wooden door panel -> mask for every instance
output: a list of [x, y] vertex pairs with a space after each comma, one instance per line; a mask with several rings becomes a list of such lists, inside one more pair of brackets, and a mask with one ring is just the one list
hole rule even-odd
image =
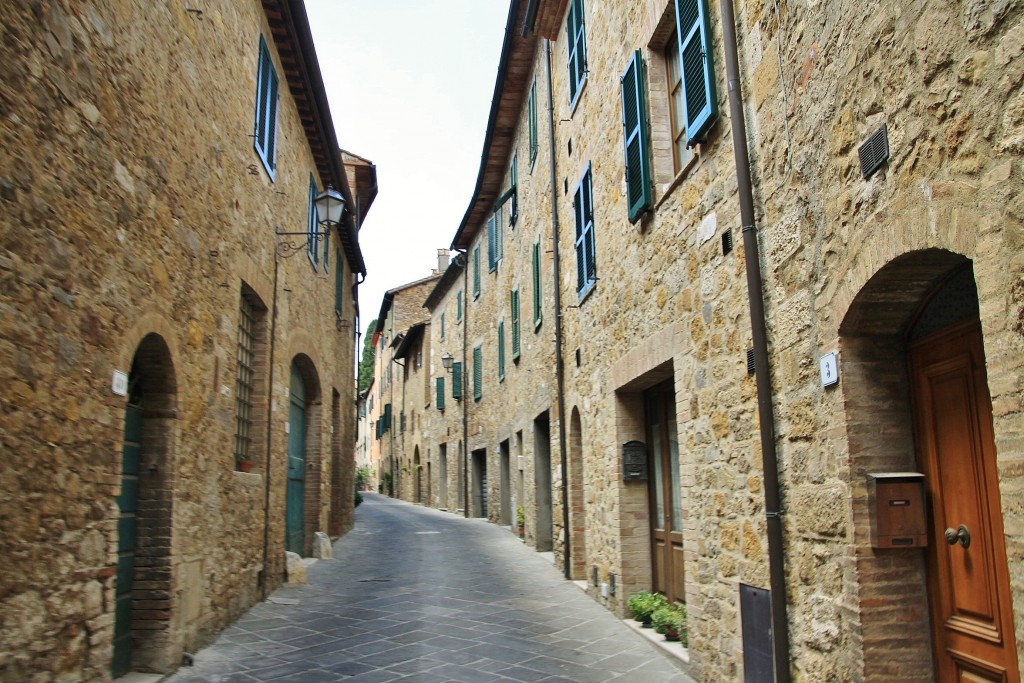
[[[976, 322], [957, 325], [913, 345], [910, 355], [911, 379], [914, 391], [915, 431], [919, 461], [925, 476], [930, 505], [931, 542], [928, 549], [929, 593], [937, 679], [938, 683], [982, 683], [1017, 680], [1018, 667], [1010, 604], [1009, 583], [996, 469], [991, 410], [980, 329]], [[944, 532], [959, 529], [962, 524], [969, 531], [970, 541], [966, 548], [960, 542], [948, 543]]]

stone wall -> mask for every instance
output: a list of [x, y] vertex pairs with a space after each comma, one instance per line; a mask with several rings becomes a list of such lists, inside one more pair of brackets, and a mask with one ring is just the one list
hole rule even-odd
[[[303, 250], [275, 262], [274, 229], [303, 233], [307, 226], [310, 174], [322, 185], [261, 5], [254, 0], [197, 12], [126, 1], [109, 3], [9, 3], [4, 6], [0, 91], [0, 208], [0, 349], [4, 390], [0, 422], [5, 464], [3, 468], [0, 599], [0, 678], [15, 680], [108, 680], [112, 638], [125, 399], [111, 391], [112, 372], [138, 368], [165, 386], [163, 406], [151, 407], [147, 427], [159, 434], [159, 447], [144, 447], [147, 468], [160, 478], [141, 484], [156, 496], [151, 514], [162, 526], [150, 528], [142, 542], [161, 548], [148, 575], [136, 569], [135, 615], [156, 625], [159, 636], [137, 635], [133, 668], [164, 671], [177, 667], [183, 651], [194, 651], [260, 597], [261, 581], [271, 590], [282, 581], [289, 365], [301, 357], [310, 382], [314, 476], [308, 490], [309, 537], [334, 514], [342, 531], [352, 523], [351, 495], [342, 496], [330, 511], [331, 466], [351, 469], [353, 330], [337, 323], [354, 319], [352, 271], [331, 240], [329, 266], [314, 267]], [[256, 462], [251, 473], [236, 471], [234, 456], [238, 329], [243, 283], [267, 312], [268, 359], [262, 360], [270, 429], [254, 435]], [[252, 139], [259, 37], [267, 38], [281, 82], [275, 179], [272, 183], [254, 149]], [[344, 304], [340, 318], [334, 313], [334, 269], [343, 267]], [[330, 439], [332, 391], [338, 396], [336, 439]]]

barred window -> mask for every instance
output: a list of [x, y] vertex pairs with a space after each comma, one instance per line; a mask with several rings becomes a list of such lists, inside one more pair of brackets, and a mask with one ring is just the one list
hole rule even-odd
[[240, 468], [243, 461], [248, 461], [251, 456], [251, 448], [255, 376], [255, 345], [257, 313], [254, 306], [243, 295], [240, 299], [240, 310], [237, 351], [238, 373], [236, 387], [236, 428], [234, 453], [236, 462], [236, 468]]

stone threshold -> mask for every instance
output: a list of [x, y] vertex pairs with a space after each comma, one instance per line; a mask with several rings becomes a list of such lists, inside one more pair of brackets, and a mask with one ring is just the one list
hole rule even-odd
[[170, 675], [134, 672], [130, 672], [114, 680], [117, 683], [156, 683], [164, 679], [165, 677]]
[[643, 628], [640, 623], [632, 619], [624, 619], [623, 621], [628, 627], [642, 636], [658, 647], [666, 653], [689, 665], [690, 660], [688, 650], [678, 642], [666, 641], [663, 635], [659, 634], [652, 628]]

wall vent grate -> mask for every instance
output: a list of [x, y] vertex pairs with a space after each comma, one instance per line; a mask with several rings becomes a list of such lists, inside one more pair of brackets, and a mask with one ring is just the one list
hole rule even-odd
[[867, 179], [889, 159], [889, 147], [887, 135], [887, 125], [883, 124], [880, 128], [865, 141], [858, 149], [859, 160], [863, 179]]
[[756, 369], [755, 365], [754, 348], [749, 348], [746, 352], [746, 356], [747, 370], [748, 374], [754, 374]]
[[725, 231], [722, 235], [722, 250], [723, 256], [728, 255], [733, 249], [733, 236], [731, 228]]

